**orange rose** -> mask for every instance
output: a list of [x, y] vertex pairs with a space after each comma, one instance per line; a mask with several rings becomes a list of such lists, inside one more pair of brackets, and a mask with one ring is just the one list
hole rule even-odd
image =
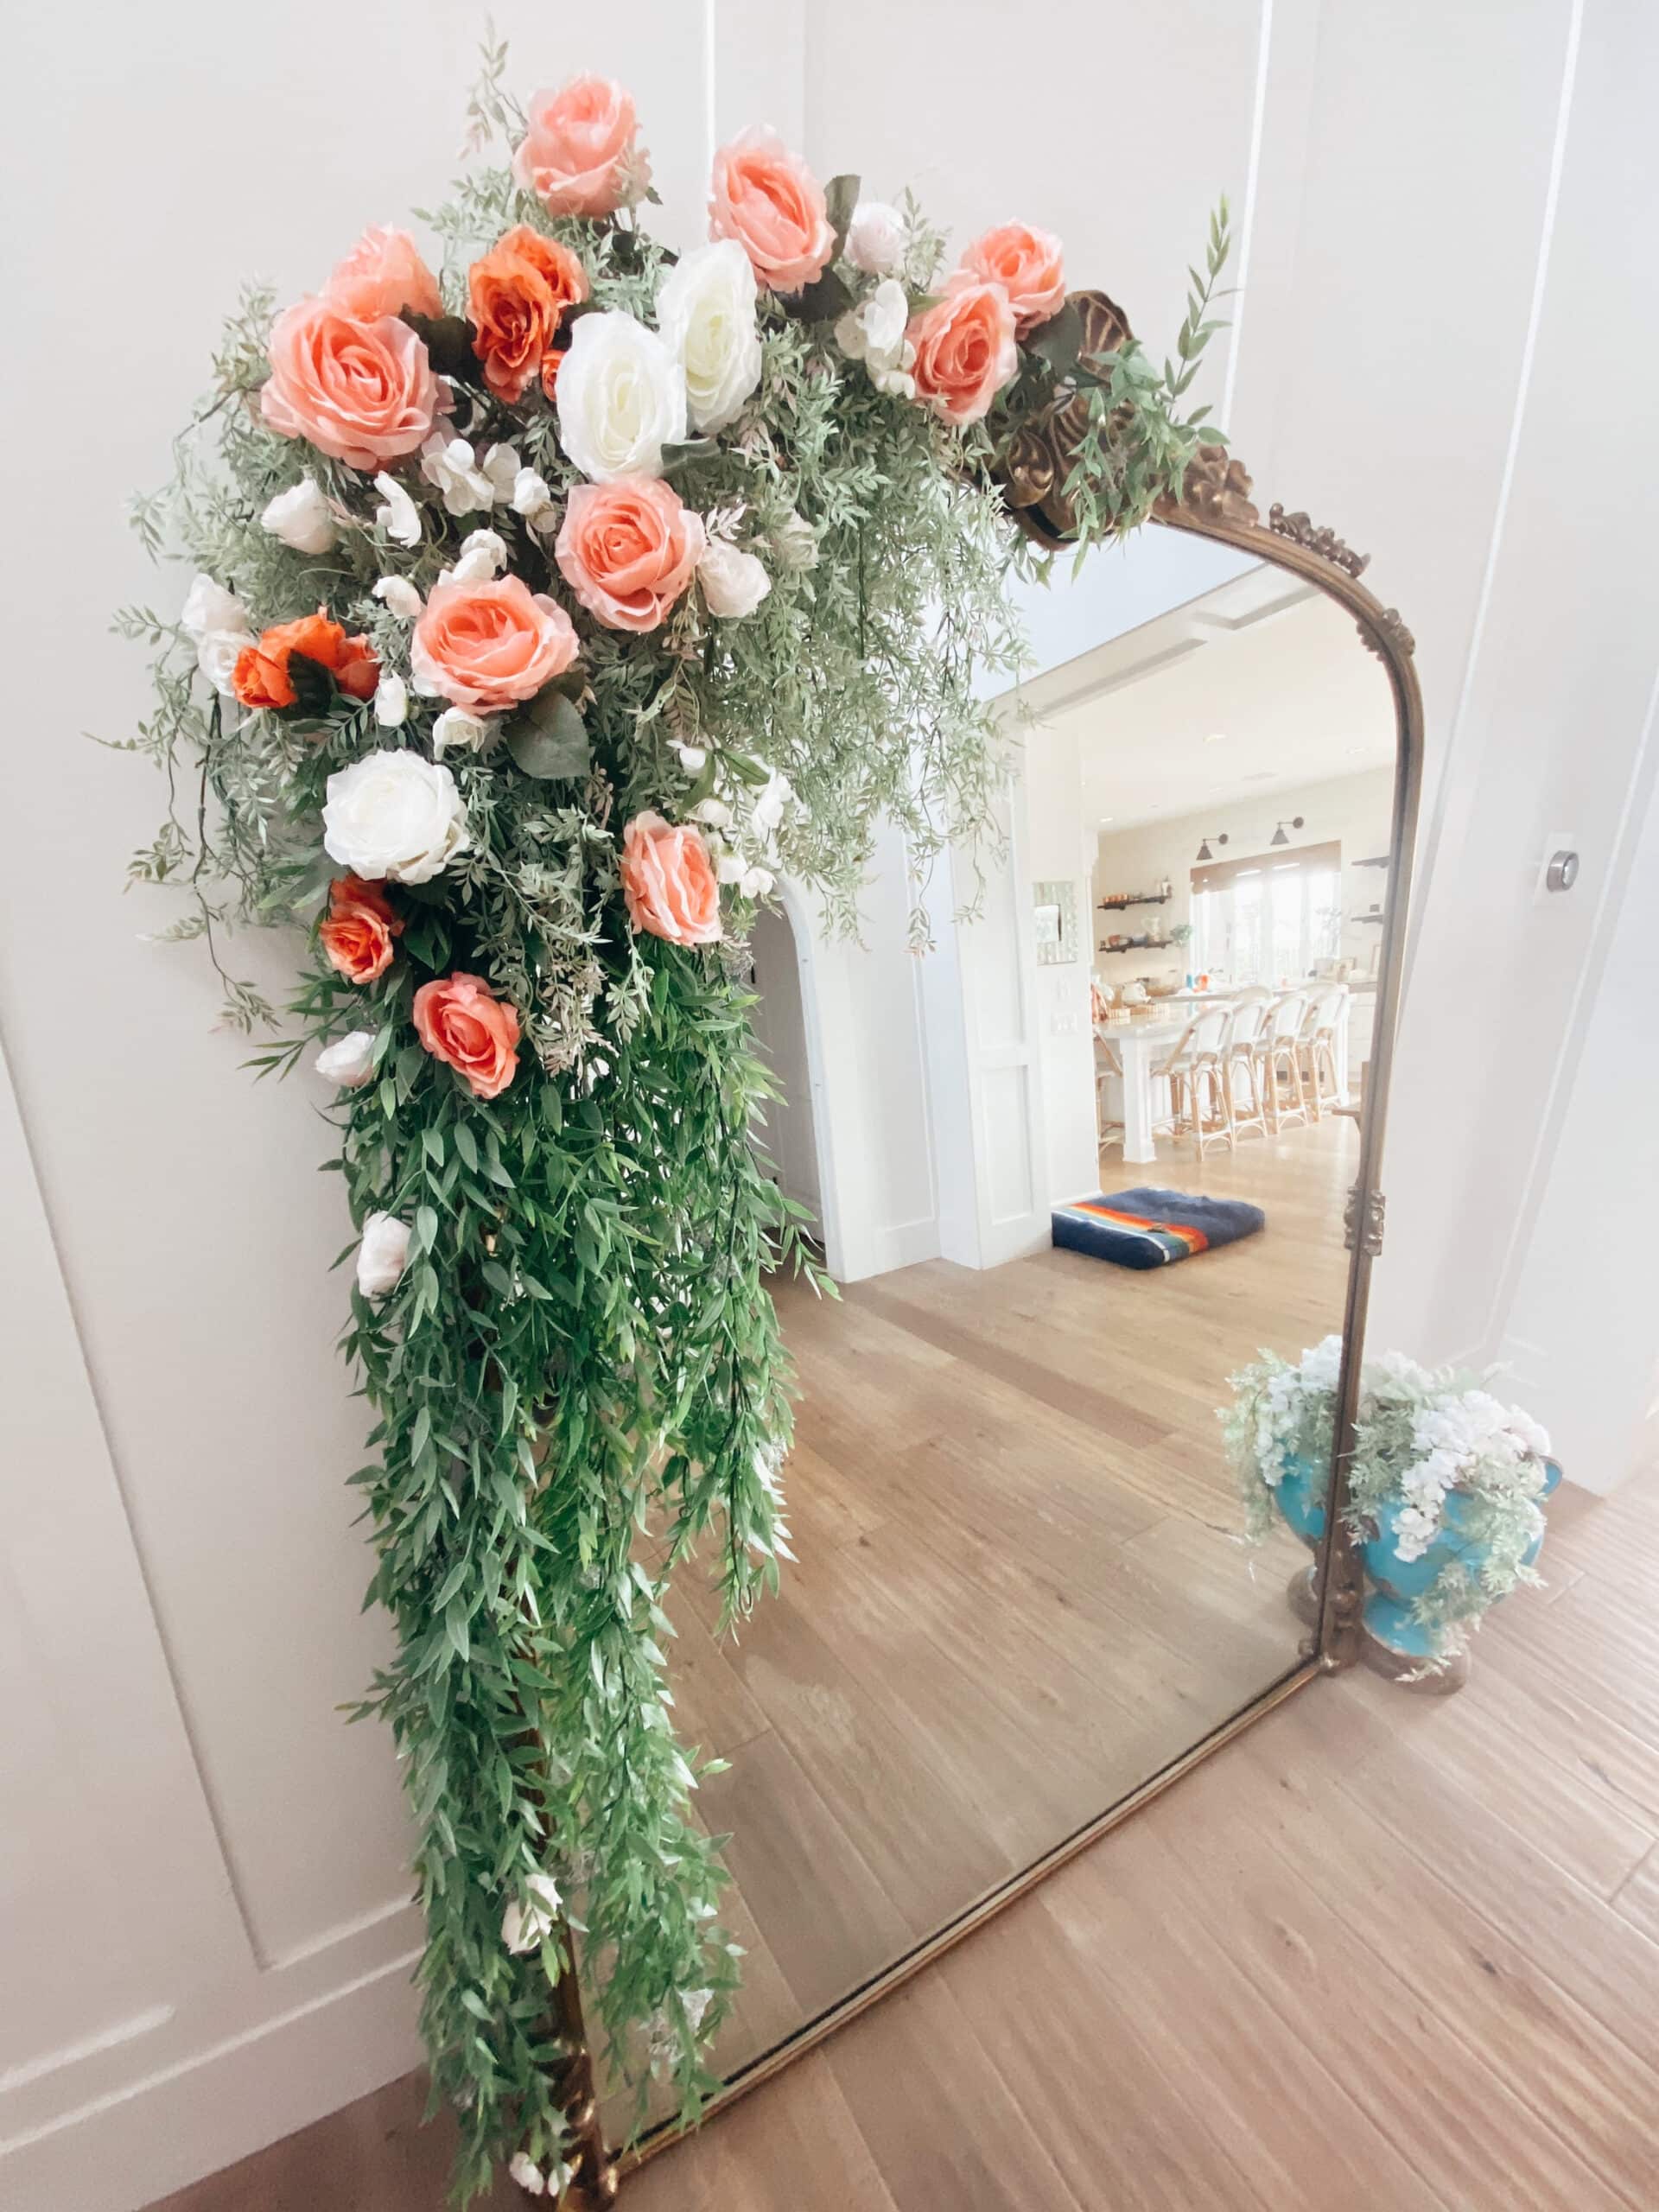
[[1023, 336], [1058, 312], [1065, 298], [1061, 241], [1052, 233], [1011, 222], [991, 230], [970, 245], [963, 256], [962, 270], [979, 282], [1000, 284], [1007, 295], [1014, 315], [1017, 334]]
[[947, 422], [962, 425], [984, 417], [996, 394], [1017, 373], [1019, 359], [1013, 307], [1001, 284], [977, 281], [963, 271], [950, 278], [944, 296], [910, 323], [906, 335], [916, 350], [912, 371], [918, 395]]
[[632, 97], [615, 83], [593, 76], [577, 76], [556, 92], [538, 92], [530, 102], [528, 133], [515, 151], [512, 168], [519, 184], [537, 195], [553, 214], [604, 216], [640, 197], [650, 179], [649, 158], [637, 143], [636, 111]]
[[721, 935], [718, 881], [703, 836], [694, 827], [671, 825], [656, 811], [645, 811], [636, 817], [625, 829], [620, 871], [627, 912], [632, 927], [682, 945], [714, 944]]
[[436, 415], [448, 410], [451, 398], [434, 372], [425, 347], [413, 329], [393, 316], [364, 320], [350, 316], [327, 299], [307, 299], [276, 316], [267, 348], [272, 372], [261, 391], [261, 411], [269, 428], [284, 436], [303, 438], [321, 452], [365, 473], [376, 472], [419, 448], [429, 435]]
[[760, 284], [779, 292], [796, 292], [820, 276], [834, 254], [835, 233], [828, 219], [824, 192], [799, 157], [791, 153], [773, 130], [753, 127], [716, 154], [710, 194], [710, 237], [734, 238], [744, 246]]
[[651, 631], [664, 622], [672, 604], [686, 589], [707, 543], [701, 518], [686, 510], [671, 487], [658, 478], [622, 476], [606, 483], [584, 483], [572, 488], [555, 549], [558, 567], [578, 599], [604, 626], [639, 632]]
[[558, 376], [566, 349], [550, 350], [544, 354], [541, 364], [540, 377], [543, 391], [550, 404], [556, 403]]
[[376, 980], [390, 968], [393, 957], [393, 940], [405, 927], [382, 888], [349, 874], [331, 882], [328, 916], [319, 924], [319, 938], [328, 962], [339, 974], [359, 986]]
[[340, 690], [361, 701], [374, 696], [381, 667], [366, 635], [350, 636], [321, 608], [317, 613], [269, 628], [238, 654], [232, 674], [233, 690], [239, 702], [251, 709], [282, 709], [296, 704], [296, 694], [288, 663], [295, 652], [331, 672]]
[[421, 1042], [429, 1052], [461, 1074], [476, 1096], [486, 1099], [496, 1097], [512, 1083], [518, 1066], [516, 1050], [521, 1033], [518, 1016], [513, 1006], [493, 996], [482, 978], [460, 972], [426, 983], [415, 993], [412, 1019]]
[[588, 297], [588, 280], [582, 263], [565, 247], [523, 225], [505, 233], [488, 253], [472, 264], [468, 273], [468, 313], [475, 332], [474, 347], [491, 391], [507, 403], [516, 403], [540, 373], [566, 308]]
[[323, 297], [345, 315], [365, 321], [397, 315], [406, 308], [423, 317], [441, 316], [443, 308], [437, 283], [409, 233], [399, 229], [377, 226], [367, 229], [350, 252], [336, 266], [323, 289]]
[[410, 665], [416, 688], [470, 711], [494, 712], [529, 699], [573, 664], [579, 646], [575, 628], [566, 612], [547, 594], [532, 594], [519, 577], [510, 575], [480, 582], [439, 583], [433, 588], [414, 629]]

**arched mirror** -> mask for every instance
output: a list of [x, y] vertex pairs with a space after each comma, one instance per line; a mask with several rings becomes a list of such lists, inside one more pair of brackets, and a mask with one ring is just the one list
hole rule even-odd
[[[1053, 501], [1020, 511], [1050, 569], [1020, 585], [1033, 666], [1001, 704], [1014, 747], [999, 849], [945, 853], [923, 885], [932, 943], [912, 943], [910, 858], [896, 832], [880, 846], [853, 941], [788, 883], [753, 933], [753, 1024], [779, 1092], [755, 1139], [782, 1190], [806, 1212], [838, 1297], [787, 1279], [773, 1285], [800, 1391], [787, 1500], [800, 1554], [777, 1596], [730, 1637], [689, 1584], [671, 1671], [683, 1732], [731, 1763], [700, 1795], [733, 1879], [722, 1912], [745, 1948], [743, 1993], [714, 2050], [727, 2097], [763, 2079], [1357, 1644], [1355, 1578], [1332, 1505], [1382, 1206], [1376, 1179], [1416, 785], [1419, 711], [1408, 634], [1357, 581], [1363, 563], [1302, 517], [1258, 518], [1242, 469], [1207, 454], [1182, 505], [1074, 565]], [[1248, 1546], [1224, 1425], [1234, 1375], [1267, 1351], [1295, 1359], [1319, 1344], [1344, 1382], [1332, 1450], [1263, 1541]], [[632, 2155], [667, 2139], [665, 2093]], [[634, 2112], [618, 2097], [606, 2107], [611, 2140], [625, 2141]]]

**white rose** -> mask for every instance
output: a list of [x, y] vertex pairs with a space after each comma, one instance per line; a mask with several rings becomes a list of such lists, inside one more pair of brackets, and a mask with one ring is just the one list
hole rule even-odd
[[202, 675], [225, 699], [235, 696], [232, 679], [235, 664], [244, 649], [252, 641], [247, 631], [215, 630], [206, 632], [198, 642], [198, 665]]
[[343, 1088], [356, 1089], [367, 1083], [372, 1072], [376, 1037], [374, 1031], [354, 1030], [319, 1052], [314, 1064], [317, 1075]]
[[480, 529], [473, 531], [464, 541], [454, 568], [444, 571], [439, 581], [445, 582], [473, 582], [491, 580], [507, 566], [508, 550], [501, 537], [493, 530]]
[[737, 620], [753, 613], [770, 591], [772, 582], [762, 563], [752, 554], [740, 550], [727, 539], [710, 537], [697, 566], [697, 575], [709, 612], [718, 617]]
[[908, 244], [908, 230], [901, 213], [890, 204], [875, 201], [861, 201], [855, 207], [846, 236], [843, 256], [864, 274], [882, 276], [896, 274], [903, 262]]
[[321, 555], [331, 550], [339, 534], [327, 500], [315, 480], [307, 474], [296, 485], [274, 497], [262, 512], [261, 526], [291, 549], [306, 555]]
[[383, 495], [384, 504], [375, 509], [374, 521], [393, 541], [410, 549], [419, 543], [422, 534], [422, 522], [418, 507], [405, 487], [389, 474], [381, 473], [374, 478], [376, 487]]
[[546, 1874], [537, 1873], [529, 1877], [526, 1886], [531, 1896], [527, 1904], [513, 1899], [504, 1910], [501, 1931], [503, 1943], [510, 1952], [524, 1955], [537, 1948], [552, 1927], [561, 1904], [561, 1894], [554, 1879]]
[[374, 712], [377, 723], [384, 728], [397, 728], [406, 720], [409, 709], [409, 694], [404, 680], [394, 672], [388, 671], [380, 677], [374, 696]]
[[809, 570], [817, 566], [819, 558], [817, 535], [811, 524], [798, 512], [792, 511], [770, 533], [770, 546], [780, 568], [794, 574]]
[[377, 751], [328, 777], [323, 816], [325, 848], [332, 857], [365, 880], [421, 883], [433, 879], [467, 843], [466, 809], [449, 769], [407, 751]]
[[210, 632], [251, 634], [251, 623], [248, 612], [236, 597], [204, 573], [196, 574], [179, 616], [180, 626], [192, 639], [199, 641]]
[[356, 1266], [358, 1287], [365, 1298], [381, 1298], [395, 1288], [406, 1266], [411, 1232], [408, 1224], [393, 1215], [380, 1211], [368, 1215], [362, 1231]]
[[546, 2182], [541, 2171], [525, 2152], [519, 2152], [513, 2154], [508, 2164], [508, 2176], [526, 2195], [540, 2196], [546, 2193]]
[[423, 611], [423, 603], [419, 591], [407, 578], [388, 575], [381, 577], [374, 585], [372, 595], [382, 601], [391, 613], [405, 620], [416, 620]]
[[450, 708], [437, 717], [433, 728], [433, 753], [439, 760], [447, 750], [456, 750], [481, 753], [495, 735], [496, 725], [491, 721], [479, 718], [459, 708]]
[[662, 474], [662, 448], [686, 438], [687, 412], [684, 372], [660, 337], [627, 315], [613, 311], [588, 314], [578, 319], [559, 374], [557, 404], [560, 441], [569, 458], [588, 480], [601, 482], [633, 474], [655, 476]]
[[661, 337], [683, 368], [689, 421], [695, 430], [711, 433], [730, 423], [761, 378], [761, 346], [756, 325], [757, 281], [747, 252], [737, 240], [727, 238], [691, 249], [665, 276], [657, 295], [657, 317]]

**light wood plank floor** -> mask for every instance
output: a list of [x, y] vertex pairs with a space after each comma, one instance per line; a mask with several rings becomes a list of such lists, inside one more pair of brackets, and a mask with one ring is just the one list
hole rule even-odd
[[[1480, 1639], [1470, 1688], [1446, 1702], [1414, 1699], [1366, 1675], [1317, 1684], [809, 2058], [627, 2181], [632, 2212], [1477, 2212], [1659, 2204], [1659, 1475], [1600, 1504], [1567, 1488], [1554, 1506], [1546, 1591], [1513, 1599]], [[693, 1736], [741, 1751], [733, 1799], [710, 1817], [747, 1839], [734, 1853], [751, 1969], [748, 2034], [829, 1991], [843, 1958], [912, 1941], [950, 1881], [959, 1901], [1069, 1814], [1081, 1742], [1099, 1775], [1125, 1743], [1149, 1744], [1164, 1695], [1205, 1696], [1189, 1630], [1217, 1639], [1218, 1682], [1281, 1618], [1281, 1563], [1254, 1586], [1225, 1541], [1208, 1384], [1188, 1389], [1155, 1356], [1170, 1327], [1118, 1336], [1111, 1364], [1053, 1286], [1055, 1254], [988, 1318], [934, 1267], [885, 1280], [792, 1329], [810, 1361], [842, 1361], [842, 1395], [806, 1407], [794, 1487], [802, 1576], [734, 1651], [715, 1649], [688, 1613], [681, 1707]], [[175, 2212], [437, 2212], [448, 2146], [442, 2126], [423, 2129], [412, 2078], [167, 2202]], [[1261, 1341], [1300, 1342], [1269, 1271], [1226, 1294], [1236, 1264], [1303, 1233], [1314, 1266], [1324, 1240], [1262, 1186], [1274, 1230], [1251, 1244], [1147, 1279], [1192, 1344], [1216, 1338], [1220, 1371]], [[1116, 1448], [1110, 1487], [1088, 1488], [1065, 1450], [1077, 1426]], [[1266, 1149], [1205, 1163], [1211, 1188], [1276, 1173]], [[1304, 1190], [1323, 1158], [1338, 1205], [1347, 1164], [1322, 1129], [1301, 1156]], [[953, 1422], [995, 1472], [969, 1487]], [[970, 1789], [970, 1758], [989, 1743], [1008, 1764]], [[1092, 1499], [1095, 1572], [1078, 1563], [1079, 1517]], [[902, 1572], [922, 1611], [893, 1613], [893, 1578]], [[861, 1404], [884, 1452], [860, 1460]]]

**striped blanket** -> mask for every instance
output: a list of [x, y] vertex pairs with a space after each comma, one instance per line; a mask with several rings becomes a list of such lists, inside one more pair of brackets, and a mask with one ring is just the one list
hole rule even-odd
[[1246, 1203], [1145, 1186], [1081, 1198], [1052, 1211], [1052, 1243], [1142, 1271], [1176, 1262], [1255, 1233], [1266, 1224], [1262, 1210]]

